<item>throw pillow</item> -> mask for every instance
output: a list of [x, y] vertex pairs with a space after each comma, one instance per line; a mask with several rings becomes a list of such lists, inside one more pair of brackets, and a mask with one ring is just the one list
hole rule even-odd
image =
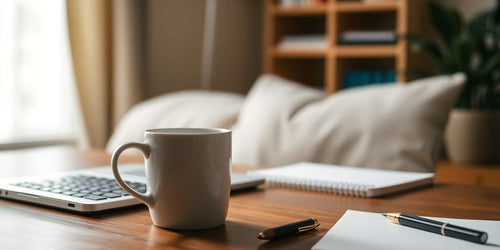
[[465, 79], [463, 73], [450, 76], [439, 76], [403, 84], [375, 85], [344, 90], [328, 96], [322, 91], [289, 81], [273, 75], [264, 75], [259, 78], [245, 100], [239, 115], [237, 123], [233, 128], [233, 162], [246, 165], [281, 165], [301, 161], [308, 161], [362, 167], [414, 171], [433, 171], [442, 144], [443, 132], [447, 122], [448, 114]]
[[113, 152], [116, 147], [124, 142], [137, 141], [142, 142], [144, 139], [144, 130], [152, 128], [177, 127], [207, 127], [230, 128], [236, 121], [237, 116], [244, 99], [244, 96], [238, 94], [212, 91], [208, 91], [192, 90], [165, 94], [155, 98], [144, 101], [134, 106], [120, 121], [108, 142], [106, 148], [107, 152]]

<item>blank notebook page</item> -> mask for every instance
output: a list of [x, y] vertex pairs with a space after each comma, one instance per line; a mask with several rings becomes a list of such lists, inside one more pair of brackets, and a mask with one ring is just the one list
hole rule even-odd
[[304, 162], [286, 166], [254, 171], [250, 171], [249, 174], [254, 174], [263, 176], [272, 185], [280, 187], [314, 191], [356, 196], [370, 197], [382, 195], [432, 183], [434, 175], [433, 173], [422, 173], [384, 170], [361, 168], [323, 164]]
[[341, 218], [327, 233], [323, 238], [312, 247], [313, 250], [326, 250], [331, 249], [354, 250], [362, 250], [366, 249], [377, 250], [418, 250], [423, 249], [427, 250], [450, 249], [456, 250], [469, 249], [500, 249], [500, 221], [474, 220], [443, 218], [427, 217], [427, 218], [487, 232], [489, 237], [486, 245], [474, 243], [404, 226], [393, 223], [379, 213], [374, 213], [351, 210], [347, 210]]

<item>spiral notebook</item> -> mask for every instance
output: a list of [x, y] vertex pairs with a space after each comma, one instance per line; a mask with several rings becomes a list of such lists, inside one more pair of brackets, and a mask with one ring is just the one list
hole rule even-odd
[[267, 183], [272, 186], [295, 189], [362, 197], [375, 197], [432, 184], [434, 175], [433, 173], [425, 173], [387, 170], [360, 168], [305, 162], [295, 164], [279, 167], [269, 169], [249, 171], [248, 174], [255, 175], [259, 175], [265, 178]]

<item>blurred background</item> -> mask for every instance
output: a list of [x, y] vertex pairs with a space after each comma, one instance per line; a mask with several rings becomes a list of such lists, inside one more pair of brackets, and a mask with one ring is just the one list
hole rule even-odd
[[[5, 149], [65, 143], [76, 144], [82, 147], [103, 147], [122, 116], [135, 104], [143, 100], [166, 93], [186, 89], [200, 89], [219, 90], [246, 94], [258, 76], [264, 72], [266, 24], [264, 20], [266, 0], [154, 0], [141, 1], [125, 0], [2, 0], [0, 4], [0, 126], [0, 149]], [[457, 8], [469, 19], [481, 11], [492, 9], [496, 2], [492, 0], [440, 0], [443, 4]]]

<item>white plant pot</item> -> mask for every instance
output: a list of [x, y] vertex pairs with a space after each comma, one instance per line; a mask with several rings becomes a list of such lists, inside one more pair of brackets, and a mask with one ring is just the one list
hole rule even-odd
[[448, 157], [451, 161], [465, 163], [482, 163], [491, 164], [500, 162], [500, 111], [486, 111], [454, 109], [450, 114], [448, 124], [445, 133], [445, 139]]

